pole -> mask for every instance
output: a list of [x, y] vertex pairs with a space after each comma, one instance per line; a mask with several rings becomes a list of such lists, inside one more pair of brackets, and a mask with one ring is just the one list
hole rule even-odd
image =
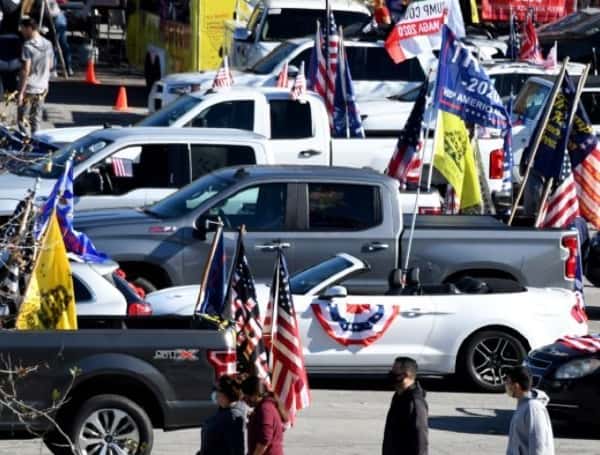
[[566, 72], [566, 68], [569, 61], [569, 57], [565, 57], [563, 64], [545, 108], [544, 113], [540, 125], [541, 127], [537, 129], [535, 138], [532, 144], [532, 148], [531, 153], [524, 177], [512, 207], [510, 216], [507, 224], [510, 227], [516, 214], [516, 210], [524, 192], [537, 152], [539, 146], [547, 123], [551, 114], [553, 106], [560, 90]]
[[[50, 17], [50, 26], [54, 39], [54, 45], [57, 50], [60, 62], [63, 72], [65, 79], [68, 80], [69, 78], [64, 57], [56, 32], [54, 21]], [[47, 4], [48, 0], [44, 0], [43, 3], [49, 11], [49, 8]]]
[[347, 93], [345, 77], [346, 62], [345, 55], [345, 47], [343, 37], [343, 30], [341, 26], [339, 28], [339, 42], [338, 61], [338, 65], [337, 70], [341, 76], [340, 78], [341, 84], [342, 95], [344, 103], [345, 132], [345, 137], [349, 138], [350, 136], [349, 117], [348, 112]]

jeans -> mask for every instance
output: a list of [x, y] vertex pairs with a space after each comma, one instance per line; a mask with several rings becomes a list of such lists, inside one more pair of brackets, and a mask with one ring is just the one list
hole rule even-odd
[[[70, 49], [67, 38], [67, 20], [65, 14], [61, 12], [61, 13], [54, 18], [54, 21], [57, 39], [61, 49], [65, 63], [67, 71], [71, 70], [71, 54]], [[56, 51], [55, 56], [55, 68], [58, 68], [60, 65], [60, 61], [58, 57], [58, 53]]]

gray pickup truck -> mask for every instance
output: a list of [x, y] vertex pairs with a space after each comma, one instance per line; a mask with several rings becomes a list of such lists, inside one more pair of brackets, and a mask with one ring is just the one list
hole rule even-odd
[[[273, 243], [287, 243], [286, 255], [291, 274], [341, 252], [361, 258], [371, 265], [371, 270], [352, 282], [353, 292], [378, 293], [387, 289], [387, 276], [390, 270], [399, 267], [408, 242], [408, 219], [402, 214], [401, 195], [397, 181], [374, 171], [346, 168], [307, 166], [249, 166], [223, 169], [209, 174], [146, 209], [79, 212], [75, 218], [75, 226], [89, 235], [99, 249], [114, 258], [137, 284], [149, 290], [171, 286], [198, 283], [214, 233], [208, 220], [220, 217], [225, 225], [226, 250], [231, 254], [235, 243], [235, 228], [243, 224], [247, 227], [246, 250], [256, 279], [261, 282], [270, 282], [275, 257]], [[573, 232], [509, 227], [491, 216], [441, 216], [419, 215], [410, 265], [421, 267], [421, 282], [431, 284], [454, 282], [466, 275], [509, 280], [527, 286], [572, 287], [577, 238]]]
[[[208, 415], [214, 411], [211, 394], [217, 373], [221, 372], [234, 343], [232, 334], [208, 327], [194, 328], [189, 318], [166, 320], [159, 318], [146, 321], [129, 322], [129, 329], [81, 329], [77, 331], [16, 331], [0, 330], [2, 391], [11, 392], [6, 372], [10, 365], [24, 368], [38, 366], [38, 370], [15, 380], [18, 399], [39, 410], [51, 408], [55, 399], [66, 396], [67, 400], [54, 416], [62, 429], [72, 440], [79, 453], [152, 453], [153, 428], [173, 430], [200, 426]], [[30, 419], [19, 420], [16, 414], [3, 405], [0, 411], [0, 439], [41, 436], [53, 454], [71, 454], [53, 425], [45, 418], [35, 415]], [[73, 380], [72, 369], [78, 370]], [[146, 451], [131, 449], [133, 445]]]

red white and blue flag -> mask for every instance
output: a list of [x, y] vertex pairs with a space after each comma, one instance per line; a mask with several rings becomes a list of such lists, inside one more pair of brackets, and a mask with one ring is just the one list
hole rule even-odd
[[323, 329], [332, 339], [344, 346], [357, 345], [365, 347], [374, 343], [383, 336], [399, 314], [401, 308], [397, 305], [348, 304], [340, 304], [329, 301], [316, 301], [311, 304], [312, 310]]
[[292, 98], [296, 100], [300, 98], [306, 94], [306, 87], [305, 66], [304, 61], [302, 61], [299, 69], [298, 73], [295, 78], [291, 93], [292, 93]]
[[221, 66], [218, 70], [213, 83], [212, 88], [216, 90], [233, 86], [233, 77], [229, 68], [228, 61], [228, 57], [224, 56]]
[[544, 64], [545, 62], [543, 58], [533, 19], [532, 14], [528, 13], [523, 26], [521, 45], [519, 56], [520, 60], [536, 64]]
[[287, 61], [286, 61], [283, 66], [278, 76], [277, 82], [276, 83], [276, 87], [281, 88], [287, 88], [288, 86], [288, 76], [289, 66]]
[[399, 180], [402, 188], [405, 188], [409, 183], [414, 184], [418, 183], [421, 164], [420, 151], [422, 147], [422, 130], [423, 118], [425, 110], [428, 87], [428, 81], [425, 81], [422, 86], [406, 123], [399, 136], [395, 151], [390, 161], [386, 170], [386, 174]]
[[591, 353], [595, 353], [600, 352], [600, 334], [580, 336], [564, 336], [556, 341], [570, 348], [575, 350], [580, 351]]
[[116, 177], [120, 177], [129, 178], [133, 177], [133, 162], [131, 159], [121, 158], [117, 158], [115, 157], [111, 159], [112, 163], [113, 175]]

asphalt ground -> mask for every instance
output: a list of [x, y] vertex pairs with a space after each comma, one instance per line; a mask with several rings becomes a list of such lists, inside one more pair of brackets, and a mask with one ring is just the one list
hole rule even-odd
[[[311, 378], [312, 398], [311, 407], [300, 412], [296, 426], [285, 433], [285, 454], [290, 455], [362, 455], [379, 453], [386, 414], [392, 394], [385, 382], [374, 380], [362, 381], [342, 379], [318, 380]], [[505, 453], [509, 421], [515, 406], [514, 400], [502, 394], [476, 393], [463, 386], [457, 380], [448, 378], [426, 378], [423, 382], [430, 408], [430, 454], [481, 454], [492, 455]], [[106, 123], [117, 124], [134, 123], [146, 113], [145, 90], [139, 78], [134, 78], [129, 74], [104, 73], [100, 71], [98, 77], [104, 83], [99, 86], [91, 86], [81, 82], [81, 76], [76, 80], [54, 82], [47, 103], [47, 126], [62, 126]], [[556, 454], [600, 455], [600, 428], [585, 428], [572, 422], [555, 422]], [[167, 433], [156, 431], [153, 455], [195, 454], [199, 447], [200, 430], [187, 430]], [[50, 454], [40, 441], [0, 441], [0, 455], [29, 455]], [[600, 332], [600, 290], [587, 285], [585, 289], [591, 332]], [[121, 83], [126, 84], [131, 110], [126, 113], [116, 112], [111, 109]]]

